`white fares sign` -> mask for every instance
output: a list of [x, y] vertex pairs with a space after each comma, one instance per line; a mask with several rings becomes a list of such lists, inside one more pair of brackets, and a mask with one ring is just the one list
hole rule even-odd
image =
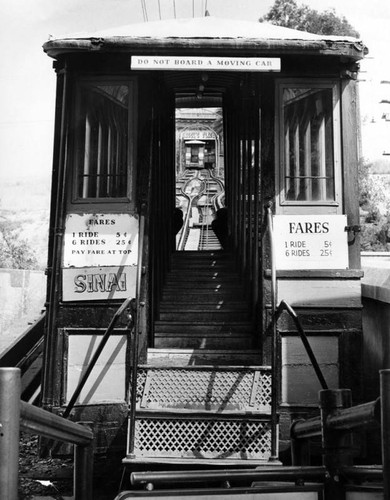
[[138, 219], [128, 214], [69, 214], [66, 220], [64, 242], [64, 259], [63, 268], [78, 267], [121, 266], [137, 266], [138, 254]]
[[344, 215], [278, 215], [273, 217], [275, 248], [275, 264], [277, 270], [306, 269], [348, 269], [348, 245], [346, 227], [348, 218]]
[[62, 278], [63, 296], [63, 301], [72, 301], [124, 299], [130, 296], [134, 297], [137, 277], [138, 243], [138, 218], [127, 214], [114, 214], [69, 214], [66, 219], [65, 227]]
[[223, 70], [244, 71], [269, 72], [279, 72], [281, 69], [281, 62], [280, 58], [266, 58], [262, 57], [258, 58], [226, 57], [182, 56], [138, 56], [136, 55], [131, 57], [131, 69], [144, 70], [198, 70], [219, 71]]

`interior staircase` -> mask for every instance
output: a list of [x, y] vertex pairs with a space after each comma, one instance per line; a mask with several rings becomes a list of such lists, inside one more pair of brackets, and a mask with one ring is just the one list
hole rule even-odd
[[172, 261], [172, 266], [166, 280], [160, 305], [160, 312], [159, 319], [155, 323], [155, 348], [228, 349], [253, 349], [256, 344], [256, 337], [252, 320], [245, 294], [245, 288], [235, 267], [233, 259], [231, 255], [222, 251], [214, 252], [183, 251], [174, 253]]
[[235, 271], [231, 256], [222, 252], [178, 252], [174, 254], [172, 267], [167, 277], [160, 306], [160, 315], [155, 324], [155, 347], [149, 350], [146, 365], [138, 366], [137, 385], [137, 396], [133, 444], [129, 436], [128, 451], [124, 462], [232, 465], [252, 464], [256, 465], [268, 463], [271, 457], [271, 371], [269, 366], [261, 366], [260, 352], [255, 349], [256, 341], [252, 320], [245, 297], [245, 291], [239, 276]]

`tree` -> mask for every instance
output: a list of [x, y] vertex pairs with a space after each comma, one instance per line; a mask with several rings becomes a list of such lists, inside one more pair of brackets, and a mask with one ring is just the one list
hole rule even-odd
[[4, 218], [0, 218], [0, 268], [21, 269], [37, 269], [38, 265], [36, 257], [25, 240], [19, 238], [17, 231], [13, 228], [11, 223]]
[[390, 207], [389, 186], [383, 178], [381, 183], [374, 179], [372, 174], [373, 164], [368, 162], [363, 158], [359, 164], [358, 173], [360, 196], [359, 202], [362, 222], [361, 249], [367, 251], [390, 251]]
[[329, 9], [322, 12], [319, 12], [305, 4], [298, 5], [295, 0], [275, 0], [275, 2], [267, 14], [259, 19], [260, 23], [266, 21], [272, 24], [308, 32], [317, 34], [328, 35], [333, 35], [350, 36], [358, 38], [359, 34], [350, 24], [344, 16], [340, 17], [336, 14], [335, 9]]

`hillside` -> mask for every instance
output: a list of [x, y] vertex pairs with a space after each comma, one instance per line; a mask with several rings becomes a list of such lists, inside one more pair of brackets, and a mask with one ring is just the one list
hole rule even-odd
[[50, 179], [48, 175], [35, 178], [19, 178], [19, 179], [4, 177], [0, 178], [0, 217], [2, 221], [11, 224], [18, 238], [27, 242], [38, 263], [38, 269], [45, 269], [47, 262], [47, 245], [48, 235], [50, 199]]

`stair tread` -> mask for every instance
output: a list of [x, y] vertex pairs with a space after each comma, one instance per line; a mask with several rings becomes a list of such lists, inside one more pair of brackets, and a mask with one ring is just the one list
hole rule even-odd
[[[207, 331], [203, 332], [200, 336], [200, 340], [207, 337], [231, 337], [236, 336], [244, 339], [247, 337], [251, 337], [253, 334], [252, 330], [248, 328], [249, 329], [243, 329], [239, 331], [221, 330], [215, 331]], [[183, 330], [175, 329], [169, 330], [169, 327], [158, 331], [155, 331], [156, 337], [162, 336], [162, 337], [170, 335], [178, 337], [178, 336], [187, 337], [193, 337], [194, 333], [198, 333], [198, 330], [196, 328]], [[194, 346], [187, 346], [190, 347], [196, 347]], [[178, 345], [182, 348], [183, 346]]]
[[180, 367], [165, 366], [149, 364], [141, 364], [143, 365], [138, 365], [138, 369], [143, 369], [152, 370], [150, 369], [159, 370], [179, 369], [198, 370], [221, 370], [226, 371], [231, 370], [233, 371], [248, 370], [259, 371], [257, 370], [271, 371], [271, 365], [191, 365]]
[[250, 320], [248, 312], [242, 311], [203, 311], [195, 310], [193, 311], [183, 311], [179, 312], [161, 311], [160, 314], [160, 320], [164, 320], [168, 321], [172, 319], [174, 321], [182, 319], [186, 321], [198, 322], [199, 320], [208, 321], [230, 322], [230, 320], [235, 321], [240, 321]]
[[258, 360], [262, 360], [261, 351], [253, 349], [242, 350], [238, 349], [233, 350], [219, 349], [210, 349], [188, 348], [184, 349], [176, 348], [148, 348], [147, 355], [147, 365], [165, 366], [167, 364], [172, 367], [185, 366], [202, 366], [206, 365], [211, 366], [225, 366], [229, 365], [252, 366], [258, 365]]
[[[170, 353], [174, 354], [189, 353], [193, 353], [197, 351], [196, 349], [169, 348], [148, 348], [148, 353]], [[202, 350], [202, 354], [213, 354], [211, 355], [222, 353], [222, 354], [226, 353], [230, 353], [230, 350], [222, 349], [211, 349], [209, 350]], [[262, 352], [257, 349], [243, 349], [239, 350], [235, 350], [237, 354], [259, 354]]]
[[158, 419], [163, 413], [164, 417], [197, 417], [216, 420], [223, 420], [229, 418], [236, 419], [239, 417], [249, 420], [253, 419], [258, 420], [270, 421], [271, 416], [270, 412], [259, 411], [253, 410], [249, 411], [243, 410], [222, 410], [219, 408], [215, 410], [178, 408], [169, 408], [166, 407], [162, 408], [136, 408], [135, 416], [142, 418], [150, 418], [154, 416]]
[[212, 311], [218, 311], [222, 310], [226, 311], [233, 310], [231, 311], [244, 310], [248, 310], [248, 305], [245, 303], [238, 302], [234, 304], [230, 303], [226, 305], [218, 302], [213, 304], [202, 302], [198, 302], [194, 305], [193, 301], [188, 301], [188, 303], [184, 302], [177, 303], [171, 302], [166, 302], [160, 307], [160, 311], [171, 311], [171, 309], [175, 310], [179, 307], [191, 311], [197, 311], [201, 308], [206, 308], [203, 310]]
[[[203, 465], [204, 464], [216, 466], [221, 465], [234, 467], [232, 466], [243, 465], [243, 459], [228, 458], [224, 459], [218, 458], [219, 459], [211, 458], [200, 458], [182, 457], [178, 458], [170, 457], [138, 457], [129, 455], [122, 459], [122, 463], [135, 464], [156, 464], [160, 463], [173, 464]], [[244, 459], [245, 465], [253, 465], [258, 466], [262, 464], [269, 464], [269, 460], [256, 458], [257, 459]]]
[[224, 342], [227, 348], [236, 349], [243, 343], [249, 346], [254, 342], [255, 334], [253, 326], [251, 310], [248, 303], [245, 299], [245, 291], [240, 274], [236, 268], [236, 262], [232, 255], [222, 250], [209, 250], [207, 251], [190, 251], [176, 252], [172, 254], [171, 267], [165, 279], [157, 318], [154, 323], [155, 338], [157, 347], [180, 347], [197, 348], [206, 347], [210, 349]]
[[[179, 325], [177, 324], [189, 325], [193, 325], [193, 321], [186, 321], [180, 320], [176, 321], [164, 320], [156, 320], [155, 323], [158, 324], [172, 324]], [[225, 322], [217, 321], [200, 321], [196, 323], [198, 324], [213, 325], [225, 325]], [[234, 321], [229, 320], [228, 324], [239, 325], [245, 325], [252, 324], [250, 320], [246, 320]]]

